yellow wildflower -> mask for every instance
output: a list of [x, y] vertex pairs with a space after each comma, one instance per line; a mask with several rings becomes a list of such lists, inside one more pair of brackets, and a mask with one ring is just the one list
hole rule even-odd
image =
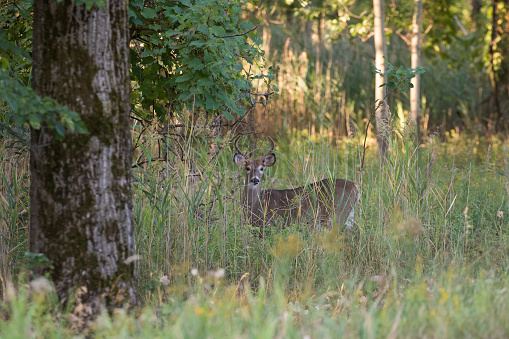
[[439, 302], [441, 305], [445, 304], [448, 300], [450, 296], [444, 288], [440, 288], [440, 293], [441, 297], [439, 301]]

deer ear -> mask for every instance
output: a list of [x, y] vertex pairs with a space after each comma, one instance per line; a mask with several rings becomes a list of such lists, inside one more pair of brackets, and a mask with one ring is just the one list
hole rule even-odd
[[270, 167], [274, 165], [276, 161], [276, 157], [275, 154], [271, 153], [266, 155], [263, 158], [263, 166], [266, 167]]
[[234, 157], [234, 161], [236, 165], [240, 167], [244, 167], [246, 163], [246, 160], [244, 156], [240, 154], [235, 154]]

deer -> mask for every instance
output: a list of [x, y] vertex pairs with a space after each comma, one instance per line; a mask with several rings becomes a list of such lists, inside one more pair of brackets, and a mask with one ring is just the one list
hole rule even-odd
[[268, 137], [271, 143], [271, 148], [264, 156], [254, 159], [241, 151], [238, 146], [239, 136], [235, 142], [236, 153], [233, 160], [238, 167], [245, 169], [245, 179], [242, 200], [249, 222], [253, 225], [263, 229], [267, 225], [275, 226], [277, 219], [282, 219], [284, 227], [290, 222], [303, 218], [308, 221], [314, 221], [313, 226], [319, 229], [324, 221], [329, 228], [333, 226], [334, 217], [337, 224], [344, 225], [348, 229], [352, 229], [356, 206], [360, 199], [360, 194], [356, 184], [350, 180], [342, 179], [325, 179], [302, 187], [278, 190], [274, 189], [261, 190], [260, 185], [264, 170], [274, 165], [276, 161], [276, 157], [274, 153], [275, 144], [272, 138]]

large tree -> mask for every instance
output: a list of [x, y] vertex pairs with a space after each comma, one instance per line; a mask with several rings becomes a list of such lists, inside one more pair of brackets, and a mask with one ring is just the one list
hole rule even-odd
[[130, 113], [128, 2], [117, 0], [96, 1], [101, 5], [79, 1], [37, 0], [34, 6], [33, 71], [33, 88], [41, 97], [47, 96], [77, 112], [88, 129], [88, 134], [67, 133], [62, 139], [53, 130], [42, 125], [39, 130], [32, 129], [30, 161], [31, 184], [30, 191], [30, 252], [43, 254], [50, 259], [54, 268], [49, 271], [61, 300], [66, 302], [73, 291], [78, 291], [79, 302], [87, 306], [80, 309], [91, 315], [95, 314], [103, 307], [112, 307], [136, 302], [134, 264], [128, 258], [134, 255], [133, 220], [132, 211]]

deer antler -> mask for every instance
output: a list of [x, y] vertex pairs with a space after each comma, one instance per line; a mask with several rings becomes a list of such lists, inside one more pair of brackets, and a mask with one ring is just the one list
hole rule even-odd
[[270, 137], [267, 138], [270, 140], [272, 147], [271, 145], [271, 149], [267, 152], [267, 155], [273, 152], [274, 148], [275, 148], [275, 144], [272, 138]]
[[235, 142], [235, 146], [237, 153], [244, 156], [245, 158], [245, 154], [240, 150], [238, 146], [238, 142], [240, 138], [243, 135], [238, 135], [240, 136], [236, 137]]

